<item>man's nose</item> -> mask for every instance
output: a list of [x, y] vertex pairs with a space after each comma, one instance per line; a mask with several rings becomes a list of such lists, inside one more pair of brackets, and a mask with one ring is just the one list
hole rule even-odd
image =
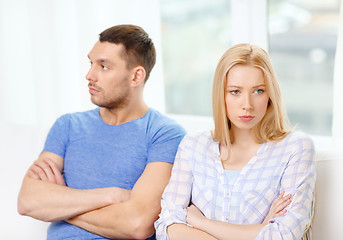
[[92, 65], [89, 70], [86, 76], [86, 79], [91, 82], [95, 82], [97, 81], [96, 79], [96, 75], [95, 70], [93, 65]]

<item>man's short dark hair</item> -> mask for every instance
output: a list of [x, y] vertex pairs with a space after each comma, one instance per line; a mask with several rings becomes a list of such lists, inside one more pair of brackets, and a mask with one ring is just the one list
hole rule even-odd
[[107, 29], [100, 33], [99, 38], [99, 42], [108, 42], [116, 44], [122, 44], [125, 48], [122, 54], [123, 59], [125, 60], [129, 69], [133, 67], [140, 66], [144, 67], [146, 72], [146, 76], [144, 82], [145, 83], [149, 77], [151, 71], [155, 64], [156, 60], [156, 53], [154, 45], [148, 34], [140, 27], [135, 25], [118, 25]]

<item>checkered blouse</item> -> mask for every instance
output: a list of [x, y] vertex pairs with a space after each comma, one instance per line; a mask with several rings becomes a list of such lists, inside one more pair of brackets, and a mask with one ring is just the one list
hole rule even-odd
[[186, 209], [190, 201], [198, 207], [207, 218], [237, 224], [255, 224], [262, 223], [274, 199], [283, 191], [292, 194], [292, 203], [287, 208], [287, 214], [271, 220], [261, 231], [255, 239], [300, 239], [306, 227], [310, 222], [309, 216], [315, 182], [315, 175], [314, 148], [312, 140], [304, 134], [299, 132], [293, 132], [281, 141], [277, 142], [265, 142], [260, 148], [257, 153], [242, 169], [235, 179], [229, 182], [225, 175], [219, 156], [219, 142], [214, 142], [209, 131], [186, 135], [180, 144], [173, 168], [171, 178], [163, 194], [161, 204], [162, 210], [155, 224], [157, 239], [168, 239], [165, 228], [174, 223], [186, 223]]

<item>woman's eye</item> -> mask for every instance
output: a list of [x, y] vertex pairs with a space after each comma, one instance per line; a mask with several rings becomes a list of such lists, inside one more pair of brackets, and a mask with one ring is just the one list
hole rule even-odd
[[108, 70], [108, 67], [103, 65], [102, 66], [103, 71], [104, 70]]
[[264, 92], [264, 90], [263, 89], [259, 89], [254, 91], [256, 92], [254, 93], [260, 94]]
[[234, 90], [230, 91], [231, 94], [235, 95], [239, 94], [239, 90]]

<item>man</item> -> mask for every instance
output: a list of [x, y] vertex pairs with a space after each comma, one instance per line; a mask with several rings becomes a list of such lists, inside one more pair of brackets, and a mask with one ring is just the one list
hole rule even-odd
[[169, 179], [172, 166], [178, 145], [185, 133], [184, 129], [175, 122], [147, 106], [143, 98], [143, 87], [155, 63], [155, 48], [150, 38], [142, 28], [132, 25], [118, 25], [103, 31], [88, 56], [91, 63], [91, 67], [86, 77], [92, 102], [100, 107], [90, 111], [63, 115], [55, 123], [50, 130], [42, 153], [29, 169], [24, 178], [18, 199], [18, 213], [41, 220], [52, 222], [48, 230], [48, 239], [146, 239], [154, 234], [153, 224], [160, 211], [160, 201], [162, 193]]

